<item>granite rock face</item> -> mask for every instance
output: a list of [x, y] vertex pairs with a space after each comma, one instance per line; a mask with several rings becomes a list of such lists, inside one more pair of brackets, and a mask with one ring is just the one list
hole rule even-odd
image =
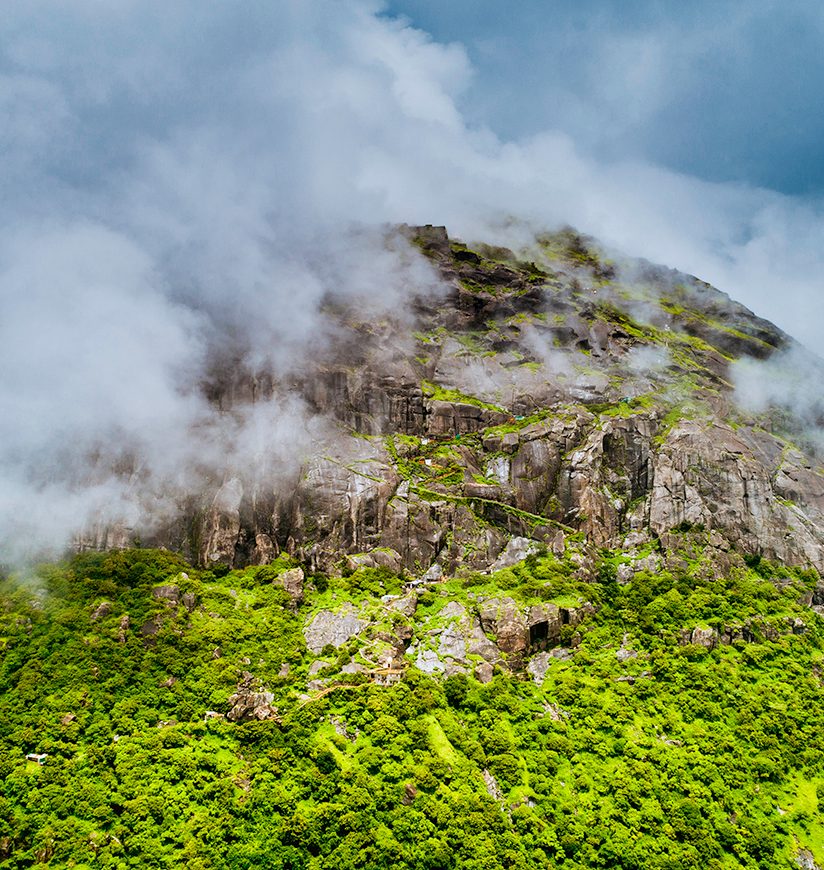
[[360, 633], [366, 626], [367, 622], [358, 618], [354, 611], [348, 608], [336, 613], [328, 610], [321, 610], [315, 616], [305, 627], [304, 634], [307, 646], [313, 653], [318, 654], [328, 645], [338, 648], [344, 644], [350, 638]]
[[210, 509], [203, 523], [203, 545], [199, 555], [202, 562], [207, 565], [218, 564], [232, 565], [241, 528], [240, 509], [244, 494], [243, 483], [236, 477], [232, 477], [223, 484], [214, 496]]
[[[206, 567], [264, 564], [285, 551], [313, 569], [383, 567], [420, 576], [436, 563], [443, 571], [500, 569], [542, 548], [562, 552], [568, 535], [583, 534], [592, 550], [620, 548], [630, 535], [659, 541], [665, 562], [673, 534], [700, 527], [713, 536], [720, 567], [746, 554], [824, 570], [824, 470], [812, 444], [788, 415], [767, 418], [741, 408], [734, 387], [737, 361], [756, 362], [802, 351], [778, 329], [699, 280], [647, 264], [632, 264], [632, 286], [584, 239], [561, 235], [520, 252], [456, 242], [441, 227], [404, 230], [445, 287], [440, 299], [412, 293], [404, 316], [375, 323], [365, 311], [336, 308], [334, 339], [286, 383], [273, 372], [226, 368], [209, 389], [217, 410], [226, 414], [288, 391], [336, 434], [321, 448], [307, 452], [301, 465], [267, 478], [241, 466], [228, 467], [211, 491], [190, 494], [175, 522], [161, 523], [141, 536], [145, 543], [180, 550]], [[126, 546], [134, 530], [105, 524], [82, 535], [78, 548]], [[496, 617], [496, 635], [515, 653], [529, 627], [525, 614]], [[808, 354], [811, 378], [821, 375], [821, 362]], [[649, 566], [622, 566], [621, 581]], [[773, 418], [786, 427], [773, 434]]]

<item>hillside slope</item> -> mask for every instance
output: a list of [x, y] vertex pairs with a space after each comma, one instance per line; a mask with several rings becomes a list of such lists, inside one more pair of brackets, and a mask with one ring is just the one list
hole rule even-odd
[[403, 230], [438, 277], [442, 292], [411, 293], [407, 308], [376, 320], [351, 300], [327, 299], [328, 336], [288, 375], [225, 357], [204, 387], [218, 415], [240, 415], [273, 399], [299, 403], [319, 425], [297, 464], [277, 465], [276, 450], [225, 465], [202, 491], [181, 493], [176, 511], [140, 528], [107, 521], [81, 534], [73, 557], [0, 575], [0, 867], [130, 867], [473, 870], [621, 868], [824, 868], [824, 485], [813, 402], [802, 414], [765, 387], [769, 402], [752, 402], [752, 384], [790, 366], [813, 378], [822, 364], [770, 324], [696, 279], [644, 263], [612, 260], [571, 230], [540, 237], [520, 252], [451, 240], [441, 227]]
[[[404, 593], [401, 580], [385, 569], [360, 568], [344, 577], [308, 576], [297, 605], [299, 569], [285, 563], [224, 573], [198, 572], [168, 553], [143, 550], [77, 557], [68, 565], [41, 569], [39, 590], [3, 583], [0, 667], [0, 867], [389, 868], [738, 868], [817, 867], [824, 861], [824, 624], [805, 604], [818, 576], [762, 563], [715, 580], [699, 570], [638, 572], [624, 584], [616, 581], [616, 557], [604, 553], [597, 582], [575, 580], [575, 567], [554, 556], [537, 556], [491, 575], [472, 575]], [[541, 610], [550, 630], [530, 636], [518, 619]], [[399, 643], [409, 651], [401, 661], [384, 660]], [[550, 617], [577, 613], [567, 625]]]

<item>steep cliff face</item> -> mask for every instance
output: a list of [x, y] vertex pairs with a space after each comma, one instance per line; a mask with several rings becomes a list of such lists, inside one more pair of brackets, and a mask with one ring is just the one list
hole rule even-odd
[[[693, 278], [643, 263], [610, 264], [585, 240], [570, 232], [541, 237], [524, 252], [451, 241], [443, 227], [408, 229], [409, 237], [440, 273], [448, 290], [442, 298], [412, 297], [405, 315], [374, 322], [367, 313], [331, 303], [328, 315], [338, 329], [311, 366], [287, 383], [269, 373], [227, 367], [209, 389], [223, 414], [283, 392], [299, 395], [313, 413], [334, 421], [335, 435], [327, 444], [307, 449], [305, 463], [273, 482], [230, 467], [211, 492], [194, 493], [176, 521], [146, 541], [182, 550], [201, 564], [263, 564], [284, 551], [329, 570], [347, 553], [392, 550], [407, 571], [421, 574], [437, 563], [444, 571], [492, 566], [513, 536], [536, 540], [560, 553], [571, 536], [594, 556], [599, 548], [635, 548], [655, 538], [665, 554], [676, 551], [679, 536], [698, 527], [710, 534], [720, 565], [749, 554], [824, 570], [824, 471], [800, 432], [777, 429], [773, 415], [748, 413], [737, 405], [734, 383], [737, 360], [773, 358], [795, 347], [791, 339], [718, 291]], [[111, 529], [102, 529], [100, 543], [117, 540]]]

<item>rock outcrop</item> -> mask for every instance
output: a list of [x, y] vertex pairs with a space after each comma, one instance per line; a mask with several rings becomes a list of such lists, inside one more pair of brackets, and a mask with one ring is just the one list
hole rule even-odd
[[104, 618], [112, 612], [112, 604], [107, 601], [101, 601], [94, 609], [91, 614], [90, 619], [93, 621], [97, 621]]
[[327, 610], [322, 610], [318, 612], [304, 630], [304, 635], [308, 649], [317, 655], [328, 645], [337, 648], [343, 645], [350, 638], [360, 633], [368, 623], [364, 620], [360, 619], [352, 609], [347, 607], [338, 612]]
[[303, 602], [304, 594], [304, 584], [305, 576], [304, 572], [301, 568], [297, 567], [285, 571], [279, 575], [276, 582], [281, 585], [288, 595], [293, 605], [298, 606]]
[[[193, 494], [179, 521], [146, 533], [145, 542], [180, 550], [209, 567], [263, 564], [285, 551], [314, 569], [385, 567], [421, 575], [435, 563], [447, 571], [504, 567], [541, 545], [562, 553], [568, 535], [582, 533], [593, 550], [620, 547], [629, 533], [659, 539], [666, 557], [674, 531], [701, 527], [715, 535], [721, 563], [733, 564], [736, 552], [824, 570], [824, 473], [821, 462], [791, 417], [760, 417], [738, 406], [733, 386], [736, 361], [775, 358], [788, 349], [804, 354], [783, 332], [697, 279], [642, 263], [629, 264], [634, 283], [629, 297], [618, 266], [604, 264], [588, 241], [563, 235], [521, 253], [454, 242], [441, 227], [405, 230], [448, 288], [440, 300], [412, 293], [406, 314], [376, 325], [361, 311], [332, 307], [336, 338], [287, 384], [270, 372], [227, 369], [217, 374], [208, 396], [224, 414], [288, 390], [338, 433], [303, 464], [270, 480], [239, 466], [228, 467], [213, 491]], [[132, 530], [101, 526], [89, 532], [78, 546], [119, 546], [131, 539]], [[502, 625], [504, 646], [517, 646], [524, 627]], [[807, 356], [814, 378], [822, 374], [820, 360]], [[785, 428], [773, 434], [773, 418]]]
[[196, 605], [196, 598], [194, 594], [190, 593], [184, 593], [177, 585], [163, 585], [152, 588], [152, 596], [156, 599], [164, 602], [168, 608], [176, 608], [182, 604], [188, 612], [192, 612]]
[[265, 690], [255, 690], [255, 680], [252, 674], [245, 671], [235, 693], [228, 699], [229, 710], [226, 714], [227, 719], [234, 722], [274, 720], [278, 718], [277, 710], [272, 704], [274, 697], [273, 693]]

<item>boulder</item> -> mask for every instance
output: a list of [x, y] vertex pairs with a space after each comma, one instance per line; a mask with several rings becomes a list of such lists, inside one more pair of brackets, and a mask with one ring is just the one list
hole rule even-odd
[[807, 624], [799, 617], [794, 618], [788, 618], [788, 624], [793, 634], [799, 635], [807, 632]]
[[534, 656], [529, 662], [527, 666], [527, 671], [537, 685], [542, 684], [551, 661], [551, 656], [546, 652], [541, 652]]
[[368, 625], [367, 621], [359, 619], [355, 612], [349, 607], [337, 612], [326, 610], [319, 611], [312, 620], [304, 629], [304, 635], [307, 646], [311, 652], [318, 654], [328, 645], [338, 648], [352, 637], [357, 635]]
[[253, 676], [247, 672], [239, 683], [236, 691], [228, 700], [230, 708], [226, 715], [227, 720], [235, 722], [273, 720], [278, 718], [277, 710], [272, 705], [274, 695], [270, 692], [263, 690], [255, 691], [254, 687], [255, 681]]
[[435, 562], [422, 576], [421, 579], [425, 582], [437, 582], [441, 580], [443, 576], [443, 569], [441, 565]]
[[298, 606], [303, 602], [304, 596], [304, 585], [305, 577], [303, 569], [298, 567], [287, 570], [281, 573], [274, 582], [282, 586], [289, 596], [293, 605]]
[[418, 597], [414, 594], [409, 594], [390, 602], [389, 607], [408, 617], [413, 617], [416, 611], [418, 603]]
[[528, 538], [515, 536], [509, 540], [504, 550], [490, 567], [489, 571], [495, 571], [505, 568], [514, 566], [528, 557], [528, 556], [540, 553], [544, 548], [541, 544]]
[[185, 607], [188, 612], [192, 612], [196, 605], [196, 596], [190, 592], [182, 593], [180, 588], [175, 585], [161, 585], [153, 588], [151, 594], [157, 600], [162, 601], [170, 608], [175, 608], [181, 604]]
[[616, 573], [616, 579], [619, 584], [624, 585], [630, 582], [636, 573], [631, 563], [622, 563], [617, 566]]
[[103, 618], [112, 612], [112, 604], [109, 602], [104, 600], [94, 609], [90, 617], [93, 622]]
[[706, 648], [711, 650], [718, 644], [719, 638], [718, 632], [714, 628], [697, 626], [689, 633], [689, 643]]
[[495, 777], [486, 769], [484, 769], [482, 775], [485, 787], [489, 796], [499, 803], [503, 801], [503, 794]]
[[425, 673], [431, 674], [444, 671], [445, 667], [438, 654], [431, 650], [420, 650], [415, 659], [415, 664], [418, 669]]
[[488, 662], [484, 661], [475, 666], [474, 671], [474, 678], [479, 682], [485, 684], [491, 682], [494, 672], [493, 666]]
[[526, 619], [519, 606], [510, 598], [486, 600], [479, 608], [480, 623], [485, 633], [494, 635], [497, 648], [509, 655], [518, 655], [523, 653], [529, 645], [529, 631]]
[[794, 859], [797, 866], [802, 870], [820, 870], [819, 864], [815, 861], [815, 857], [812, 852], [804, 848], [800, 848]]
[[559, 608], [562, 623], [571, 625], [573, 627], [577, 627], [588, 617], [594, 615], [597, 611], [596, 607], [590, 602], [586, 601], [573, 608]]
[[144, 641], [152, 641], [154, 637], [158, 632], [162, 625], [162, 619], [158, 614], [142, 624], [138, 630]]
[[457, 617], [460, 618], [466, 615], [466, 610], [463, 605], [456, 601], [451, 601], [437, 614], [442, 618], [453, 618]]
[[467, 645], [467, 639], [463, 633], [457, 625], [450, 625], [441, 633], [439, 641], [438, 653], [441, 658], [451, 658], [455, 660], [463, 662], [466, 660]]
[[124, 614], [119, 621], [118, 627], [117, 640], [121, 643], [125, 643], [126, 639], [126, 633], [129, 629], [131, 625], [129, 614]]
[[406, 806], [412, 805], [418, 793], [418, 791], [415, 785], [411, 783], [405, 783], [401, 801]]
[[482, 628], [479, 619], [476, 618], [473, 624], [471, 632], [468, 639], [468, 654], [479, 656], [491, 665], [500, 662], [502, 658], [501, 651], [496, 644], [487, 637]]
[[179, 587], [175, 585], [161, 585], [153, 588], [151, 593], [154, 598], [162, 601], [169, 607], [177, 607], [181, 601], [181, 591]]

